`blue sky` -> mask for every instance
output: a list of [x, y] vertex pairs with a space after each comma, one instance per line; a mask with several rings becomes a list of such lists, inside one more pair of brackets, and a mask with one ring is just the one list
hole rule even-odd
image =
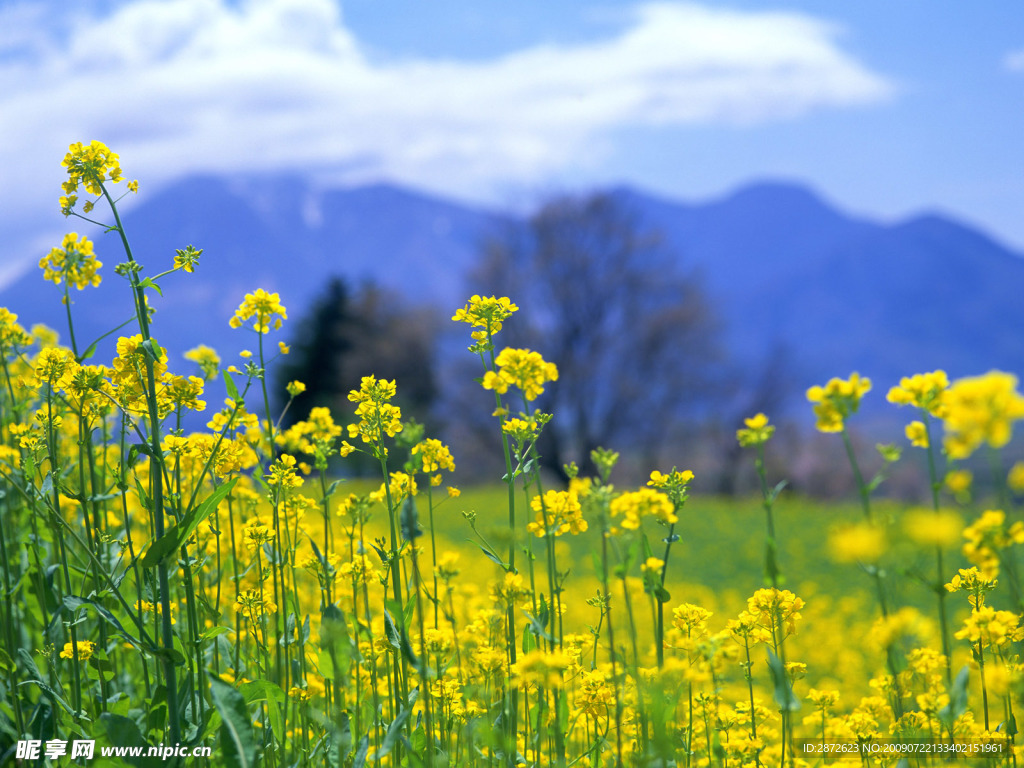
[[56, 208], [63, 153], [71, 141], [99, 138], [120, 153], [126, 174], [142, 180], [142, 193], [184, 174], [295, 170], [329, 186], [385, 179], [488, 205], [523, 205], [548, 191], [625, 182], [685, 201], [712, 199], [756, 178], [783, 178], [806, 183], [846, 210], [888, 221], [935, 209], [982, 227], [999, 239], [1024, 251], [1024, 11], [1017, 0], [965, 3], [960, 0], [742, 0], [694, 2], [628, 2], [525, 0], [85, 0], [81, 2], [0, 0], [0, 201], [0, 229], [9, 235], [0, 264], [37, 258], [46, 238], [65, 226]]

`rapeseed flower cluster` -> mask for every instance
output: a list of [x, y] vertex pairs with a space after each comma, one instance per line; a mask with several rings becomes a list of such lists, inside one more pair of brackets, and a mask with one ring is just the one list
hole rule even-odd
[[279, 293], [270, 293], [262, 289], [257, 289], [254, 293], [246, 294], [229, 323], [232, 328], [239, 328], [250, 319], [254, 319], [252, 328], [260, 334], [267, 334], [271, 328], [277, 330], [282, 327], [283, 320], [287, 319], [287, 310], [281, 303]]
[[53, 248], [39, 263], [39, 268], [44, 269], [44, 279], [58, 285], [66, 281], [68, 286], [81, 290], [88, 286], [98, 286], [102, 279], [98, 272], [102, 264], [95, 256], [93, 242], [73, 232], [64, 236], [61, 246]]
[[861, 399], [871, 390], [871, 380], [854, 372], [848, 379], [832, 378], [823, 386], [814, 386], [807, 390], [806, 396], [808, 401], [815, 405], [813, 409], [817, 419], [816, 426], [820, 432], [839, 432], [843, 430], [847, 419], [858, 410]]
[[636, 491], [624, 493], [612, 500], [610, 507], [611, 516], [623, 529], [632, 530], [638, 530], [644, 518], [652, 518], [662, 524], [672, 524], [678, 522], [678, 517], [675, 512], [675, 506], [667, 495], [660, 491], [649, 488], [642, 488]]
[[472, 338], [478, 343], [487, 342], [502, 329], [504, 321], [518, 310], [518, 306], [513, 303], [506, 297], [482, 297], [474, 294], [463, 308], [457, 310], [451, 320], [458, 322], [465, 322], [475, 329], [471, 333]]
[[558, 380], [558, 370], [554, 364], [546, 362], [540, 354], [534, 351], [523, 349], [504, 348], [498, 355], [495, 361], [497, 367], [497, 371], [486, 371], [482, 381], [484, 389], [492, 390], [500, 394], [505, 394], [511, 385], [520, 389], [526, 401], [533, 401], [543, 393], [545, 383]]
[[527, 530], [539, 538], [548, 534], [560, 536], [566, 533], [577, 535], [588, 529], [588, 523], [583, 517], [583, 511], [576, 492], [572, 490], [564, 491], [549, 490], [542, 496], [534, 496], [530, 504], [536, 515], [535, 520], [527, 525]]
[[956, 459], [966, 458], [984, 443], [995, 449], [1004, 447], [1011, 439], [1013, 422], [1024, 418], [1024, 397], [1017, 390], [1017, 378], [1011, 374], [993, 371], [982, 376], [959, 379], [950, 387], [946, 396], [946, 413], [943, 418], [946, 432], [945, 448], [950, 457]]

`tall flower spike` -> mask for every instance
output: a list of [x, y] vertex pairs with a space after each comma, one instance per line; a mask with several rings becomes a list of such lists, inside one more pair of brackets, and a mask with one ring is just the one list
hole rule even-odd
[[[60, 199], [61, 210], [66, 216], [72, 213], [78, 198], [77, 193], [80, 185], [90, 194], [100, 196], [103, 191], [102, 186], [104, 182], [119, 183], [123, 178], [118, 155], [101, 142], [94, 140], [85, 146], [80, 142], [71, 144], [62, 164], [67, 169], [68, 179], [62, 185], [63, 195]], [[128, 184], [129, 191], [136, 192], [138, 188], [138, 181], [133, 181]]]

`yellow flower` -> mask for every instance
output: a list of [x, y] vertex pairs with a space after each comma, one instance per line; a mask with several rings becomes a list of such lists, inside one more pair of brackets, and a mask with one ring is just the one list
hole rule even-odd
[[460, 557], [459, 553], [452, 551], [445, 551], [438, 559], [435, 569], [438, 578], [445, 582], [449, 582], [460, 574], [460, 570], [457, 565], [458, 561]]
[[985, 599], [984, 595], [995, 588], [998, 582], [994, 576], [983, 574], [976, 566], [968, 569], [959, 569], [958, 573], [952, 577], [951, 581], [943, 586], [947, 592], [951, 593], [963, 590], [969, 592], [968, 600], [973, 608], [978, 608], [984, 603]]
[[961, 517], [956, 513], [950, 510], [943, 510], [915, 509], [906, 513], [903, 520], [904, 530], [909, 539], [922, 546], [950, 547], [960, 539], [963, 522]]
[[[85, 661], [89, 659], [94, 655], [96, 646], [93, 642], [86, 640], [77, 640], [77, 657], [79, 661]], [[74, 647], [71, 642], [66, 642], [60, 654], [60, 658], [71, 659], [75, 657]]]
[[464, 322], [479, 330], [472, 331], [471, 335], [478, 343], [489, 339], [501, 330], [504, 321], [519, 308], [507, 298], [483, 297], [474, 294], [464, 308], [456, 310], [452, 320], [458, 322]]
[[258, 622], [264, 614], [273, 614], [277, 609], [276, 604], [268, 598], [261, 594], [260, 590], [248, 590], [240, 593], [236, 599], [237, 610], [253, 622]]
[[891, 388], [887, 395], [887, 401], [899, 405], [913, 405], [933, 416], [941, 418], [945, 417], [945, 394], [949, 386], [948, 378], [945, 372], [941, 370], [902, 378], [899, 385]]
[[865, 377], [861, 377], [855, 371], [847, 380], [833, 378], [824, 386], [814, 386], [807, 390], [806, 397], [814, 406], [814, 411], [817, 418], [816, 427], [820, 432], [839, 432], [844, 428], [846, 419], [857, 411], [861, 399], [871, 388], [871, 380]]
[[421, 457], [423, 473], [433, 473], [443, 469], [451, 472], [455, 470], [454, 460], [449, 448], [436, 439], [428, 438], [413, 447], [411, 453]]
[[1020, 616], [1010, 611], [996, 610], [989, 606], [983, 605], [972, 610], [971, 616], [964, 623], [963, 628], [955, 633], [956, 639], [964, 639], [973, 644], [979, 644], [983, 647], [994, 646], [998, 648], [1008, 647], [1011, 643], [1024, 639], [1024, 630], [1020, 626]]
[[661, 571], [665, 564], [665, 561], [652, 556], [646, 559], [641, 565], [641, 571], [647, 573], [655, 573], [660, 574]]
[[599, 669], [584, 670], [579, 678], [573, 701], [574, 707], [581, 713], [597, 718], [608, 718], [610, 707], [614, 706], [615, 698], [615, 691], [608, 682], [605, 673]]
[[754, 416], [744, 420], [745, 428], [737, 430], [737, 440], [742, 447], [746, 447], [762, 445], [768, 441], [774, 433], [775, 427], [768, 424], [768, 417], [763, 413], [759, 413]]
[[98, 286], [102, 280], [97, 270], [103, 265], [95, 258], [93, 243], [83, 236], [80, 239], [77, 233], [69, 233], [64, 236], [61, 246], [53, 248], [39, 263], [39, 267], [44, 270], [44, 279], [59, 285], [65, 279], [68, 285], [81, 290], [89, 285]]
[[1012, 544], [1024, 543], [1024, 523], [1017, 521], [1007, 527], [1005, 523], [1005, 513], [1001, 510], [987, 510], [973, 523], [962, 532], [966, 540], [962, 549], [963, 553], [971, 563], [976, 564], [985, 576], [993, 579], [1000, 571], [1000, 552]]
[[184, 377], [171, 375], [165, 379], [161, 397], [178, 408], [185, 408], [198, 412], [205, 410], [206, 405], [205, 401], [198, 399], [203, 393], [204, 387], [204, 380], [195, 376]]
[[0, 306], [0, 348], [4, 349], [9, 348], [27, 346], [31, 343], [31, 338], [17, 322], [19, 316], [5, 308]]
[[658, 489], [666, 493], [674, 505], [676, 509], [681, 508], [688, 498], [688, 486], [694, 477], [694, 473], [689, 470], [678, 471], [675, 467], [667, 474], [657, 470], [652, 471], [646, 486]]
[[1017, 494], [1024, 494], [1024, 461], [1016, 461], [1008, 473], [1007, 482], [1008, 487]]
[[966, 494], [970, 489], [973, 479], [973, 473], [969, 470], [952, 470], [946, 474], [944, 482], [947, 489], [954, 495], [958, 497]]
[[685, 633], [688, 638], [701, 638], [707, 634], [707, 623], [713, 614], [702, 607], [688, 603], [684, 603], [673, 609], [673, 624], [676, 628]]
[[905, 435], [914, 447], [928, 448], [929, 444], [927, 427], [922, 421], [914, 420], [905, 427]]
[[576, 535], [588, 530], [588, 523], [582, 516], [582, 507], [574, 490], [560, 491], [549, 490], [543, 496], [534, 496], [530, 504], [536, 515], [535, 521], [527, 524], [527, 530], [539, 538], [549, 533], [559, 536], [565, 533]]
[[184, 358], [199, 365], [205, 379], [210, 380], [216, 376], [220, 362], [220, 358], [216, 351], [205, 345], [200, 345], [191, 349], [184, 353]]
[[813, 688], [810, 688], [807, 693], [807, 698], [819, 709], [826, 710], [832, 707], [838, 702], [839, 696], [839, 691], [833, 690], [824, 691]]
[[359, 390], [352, 390], [348, 396], [349, 400], [357, 403], [355, 414], [360, 420], [356, 423], [347, 426], [349, 438], [360, 437], [365, 443], [374, 445], [375, 453], [383, 453], [380, 444], [384, 436], [394, 437], [403, 428], [400, 409], [389, 402], [396, 394], [395, 381], [379, 380], [371, 375], [362, 378]]
[[642, 519], [646, 517], [653, 517], [662, 524], [671, 524], [678, 521], [678, 517], [675, 513], [675, 508], [670, 499], [665, 493], [648, 488], [642, 488], [636, 491], [624, 493], [612, 500], [610, 507], [611, 517], [616, 518], [622, 517], [621, 527], [630, 530], [637, 530], [640, 526]]
[[279, 341], [278, 344], [280, 353], [283, 355], [287, 355], [290, 354], [290, 347], [282, 341]]
[[283, 320], [288, 319], [285, 307], [281, 304], [279, 294], [275, 293], [269, 293], [262, 289], [258, 289], [253, 293], [247, 294], [231, 319], [230, 324], [232, 328], [239, 328], [246, 321], [251, 318], [255, 318], [253, 329], [260, 333], [267, 333], [272, 326], [275, 330], [280, 328]]
[[68, 215], [77, 198], [74, 194], [80, 183], [90, 194], [101, 195], [103, 182], [109, 179], [112, 183], [118, 183], [123, 179], [118, 155], [101, 142], [93, 140], [86, 147], [80, 142], [71, 144], [62, 164], [67, 170], [69, 179], [61, 185], [66, 197], [62, 197], [62, 210]]
[[884, 530], [874, 525], [867, 523], [857, 523], [836, 527], [829, 535], [829, 547], [832, 558], [836, 561], [842, 563], [860, 562], [867, 563], [875, 563], [884, 552], [886, 548], [886, 539]]
[[953, 383], [948, 392], [946, 400], [948, 407], [944, 420], [946, 434], [945, 447], [950, 457], [956, 459], [966, 458], [984, 443], [996, 449], [1005, 446], [1012, 436], [1012, 422], [1024, 418], [1024, 398], [1017, 390], [1017, 377], [996, 370], [982, 376], [960, 379]]
[[300, 487], [304, 482], [295, 469], [297, 461], [294, 457], [288, 454], [281, 454], [277, 461], [271, 466], [270, 474], [266, 481], [271, 486], [278, 486], [282, 488], [293, 488]]
[[560, 650], [551, 651], [536, 649], [521, 656], [511, 668], [512, 676], [521, 684], [525, 686], [538, 686], [550, 689], [562, 687], [563, 681], [562, 673], [570, 666], [570, 659]]
[[788, 590], [779, 590], [775, 588], [765, 588], [757, 591], [748, 600], [748, 612], [757, 618], [760, 625], [774, 634], [780, 628], [787, 636], [796, 633], [796, 622], [802, 618], [801, 611], [805, 604], [803, 600]]
[[174, 258], [173, 265], [175, 269], [180, 269], [187, 273], [194, 273], [195, 266], [198, 264], [199, 259], [202, 254], [202, 249], [195, 249], [191, 244], [185, 249], [176, 249], [176, 254]]
[[525, 398], [530, 401], [535, 400], [544, 390], [544, 383], [558, 380], [558, 370], [554, 364], [546, 362], [539, 353], [525, 349], [504, 348], [495, 359], [498, 371], [487, 371], [481, 385], [486, 389], [504, 394], [510, 386], [515, 386], [523, 392]]

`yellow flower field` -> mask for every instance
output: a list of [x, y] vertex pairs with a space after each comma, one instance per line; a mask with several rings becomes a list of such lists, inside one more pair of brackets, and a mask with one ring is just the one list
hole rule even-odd
[[[1015, 718], [1024, 705], [1019, 653], [1024, 634], [1018, 548], [1024, 534], [1016, 499], [1024, 489], [1024, 466], [1006, 467], [1001, 453], [1024, 409], [1015, 377], [998, 371], [952, 382], [941, 370], [907, 377], [886, 398], [907, 411], [906, 432], [878, 448], [883, 470], [870, 478], [848, 432], [872, 381], [854, 372], [806, 392], [819, 429], [842, 442], [859, 495], [851, 504], [826, 504], [784, 492], [785, 482], [765, 469], [775, 430], [766, 414], [751, 414], [735, 435], [757, 473], [761, 493], [754, 499], [690, 498], [691, 470], [651, 466], [646, 484], [627, 488], [613, 482], [618, 455], [608, 448], [593, 452], [596, 476], [583, 477], [570, 465], [568, 487], [557, 487], [539, 471], [537, 441], [552, 418], [536, 405], [559, 371], [539, 351], [501, 347], [501, 330], [519, 311], [511, 298], [474, 296], [453, 313], [481, 367], [480, 386], [493, 395], [493, 448], [506, 472], [489, 487], [459, 489], [453, 484], [459, 457], [401, 414], [394, 383], [366, 373], [345, 414], [318, 407], [285, 430], [271, 408], [266, 371], [289, 348], [275, 336], [288, 320], [286, 298], [254, 286], [227, 323], [257, 338], [243, 368], [226, 366], [208, 346], [189, 351], [190, 371], [172, 371], [146, 298], [202, 266], [201, 251], [189, 246], [151, 276], [135, 261], [117, 209], [119, 195], [137, 192], [108, 146], [95, 142], [70, 146], [60, 206], [65, 215], [117, 232], [124, 254], [104, 253], [101, 264], [88, 237], [71, 232], [40, 261], [41, 275], [64, 291], [68, 343], [0, 308], [0, 549], [3, 583], [0, 677], [0, 762], [141, 766], [149, 758], [100, 752], [107, 747], [175, 747], [169, 763], [241, 766], [818, 766], [840, 759], [865, 766], [1014, 765], [1022, 758]], [[134, 326], [116, 331], [116, 356], [106, 364], [76, 338], [70, 291], [86, 291], [113, 273], [135, 297]], [[922, 507], [877, 499], [879, 486], [897, 461], [917, 461], [928, 476], [929, 498]], [[327, 462], [357, 453], [380, 469], [374, 482], [335, 480]], [[987, 452], [993, 493], [976, 499], [962, 459]], [[96, 741], [96, 756], [86, 760], [61, 749], [81, 739]], [[185, 416], [200, 411], [209, 419], [204, 432], [184, 433]], [[221, 377], [229, 398], [208, 404], [206, 386]], [[293, 400], [306, 386], [293, 381], [286, 389]]]

